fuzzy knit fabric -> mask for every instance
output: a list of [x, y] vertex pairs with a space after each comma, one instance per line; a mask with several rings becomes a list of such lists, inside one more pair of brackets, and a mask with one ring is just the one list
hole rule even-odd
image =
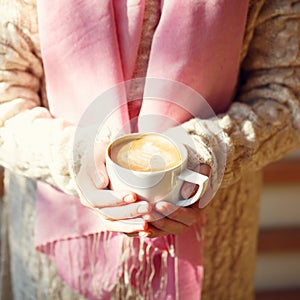
[[[252, 299], [259, 202], [260, 170], [269, 163], [278, 159], [290, 151], [300, 146], [300, 0], [254, 0], [250, 2], [241, 60], [241, 74], [236, 96], [228, 111], [215, 120], [223, 130], [227, 154], [226, 168], [220, 188], [212, 202], [205, 209], [205, 251], [204, 264], [205, 270], [203, 299]], [[33, 250], [33, 236], [35, 184], [25, 177], [46, 181], [70, 194], [76, 194], [76, 187], [72, 174], [72, 143], [75, 128], [63, 120], [52, 118], [48, 110], [44, 76], [40, 50], [35, 2], [31, 0], [0, 0], [0, 164], [6, 168], [6, 196], [3, 210], [9, 217], [1, 217], [1, 248], [10, 250], [1, 253], [10, 254], [12, 288], [15, 299], [82, 299], [60, 281], [51, 262]], [[200, 127], [197, 119], [193, 119], [182, 125], [193, 138], [198, 149], [195, 163], [206, 162], [216, 169], [217, 140], [209, 135], [210, 119], [206, 124], [207, 131]], [[142, 40], [135, 72], [136, 77], [143, 76], [151, 44], [151, 35], [157, 23], [157, 6], [160, 1], [148, 0]], [[0, 282], [0, 299], [8, 299], [9, 291]], [[1, 263], [0, 280], [7, 279], [7, 264]], [[80, 147], [84, 150], [84, 138]]]

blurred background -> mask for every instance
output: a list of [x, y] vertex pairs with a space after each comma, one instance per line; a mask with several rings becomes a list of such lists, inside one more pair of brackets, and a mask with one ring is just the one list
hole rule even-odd
[[[285, 157], [280, 161], [272, 164], [265, 168], [264, 173], [264, 184], [261, 197], [260, 220], [260, 228], [258, 242], [258, 252], [255, 278], [256, 300], [300, 300], [300, 148]], [[0, 167], [0, 216], [1, 214], [1, 196], [3, 193], [3, 173]]]
[[260, 220], [260, 229], [258, 241], [258, 251], [255, 280], [256, 294], [256, 300], [300, 300], [300, 149], [289, 154], [280, 161], [267, 166], [264, 171], [264, 182], [263, 191], [261, 197]]

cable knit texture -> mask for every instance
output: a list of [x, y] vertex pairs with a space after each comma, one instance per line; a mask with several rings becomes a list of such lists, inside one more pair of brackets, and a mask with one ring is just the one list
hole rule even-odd
[[[300, 115], [299, 92], [299, 61], [300, 57], [298, 36], [299, 32], [299, 1], [270, 1], [261, 10], [257, 19], [253, 20], [257, 14], [256, 8], [262, 6], [254, 0], [250, 8], [246, 39], [251, 45], [244, 44], [243, 54], [248, 49], [247, 56], [243, 64], [242, 75], [246, 82], [242, 82], [236, 100], [231, 106], [228, 112], [219, 118], [218, 122], [224, 133], [223, 137], [227, 148], [227, 162], [224, 177], [222, 181], [222, 187], [227, 187], [239, 180], [243, 172], [256, 171], [273, 161], [279, 159], [287, 152], [299, 145]], [[199, 146], [199, 159], [213, 166], [217, 156], [216, 147], [207, 147], [207, 145], [217, 145], [216, 137], [212, 137], [202, 132], [197, 119], [193, 119], [183, 126], [193, 135], [196, 142]], [[205, 122], [201, 121], [201, 126], [209, 128], [210, 121]]]
[[76, 194], [75, 186], [71, 176], [72, 166], [72, 138], [74, 134], [74, 127], [62, 120], [52, 118], [47, 108], [47, 101], [45, 96], [44, 77], [39, 45], [37, 20], [35, 3], [19, 1], [1, 1], [0, 26], [1, 43], [0, 64], [0, 164], [20, 174], [45, 181], [57, 187], [70, 194]]
[[[253, 277], [255, 258], [260, 178], [260, 170], [269, 163], [280, 158], [289, 151], [300, 146], [300, 52], [299, 48], [300, 24], [300, 1], [292, 0], [252, 0], [250, 4], [243, 48], [241, 55], [241, 79], [235, 100], [228, 111], [217, 120], [202, 122], [200, 127], [197, 119], [193, 119], [182, 126], [193, 136], [197, 147], [198, 161], [210, 164], [217, 176], [218, 139], [209, 135], [210, 122], [217, 122], [224, 132], [224, 141], [226, 146], [227, 158], [225, 173], [219, 190], [211, 204], [205, 210], [206, 219], [205, 230], [205, 271], [203, 299], [251, 299], [253, 295]], [[76, 187], [72, 175], [72, 148], [74, 127], [63, 120], [52, 118], [48, 110], [38, 35], [36, 8], [33, 0], [0, 0], [0, 164], [21, 176], [6, 174], [6, 191], [9, 202], [11, 218], [9, 227], [2, 231], [2, 248], [5, 241], [4, 236], [9, 232], [10, 250], [12, 258], [12, 280], [15, 299], [53, 299], [80, 299], [57, 278], [55, 268], [47, 261], [34, 251], [32, 241], [34, 213], [34, 184], [22, 176], [45, 181], [70, 194], [76, 194]], [[146, 37], [140, 45], [139, 56], [135, 74], [142, 74], [147, 60], [149, 49], [149, 42]], [[157, 12], [155, 1], [147, 1], [154, 6], [146, 17], [151, 19], [151, 12]], [[0, 299], [5, 299], [6, 290], [2, 287], [0, 294]], [[27, 269], [35, 270], [30, 277], [25, 276]], [[27, 267], [20, 271], [17, 267], [20, 263]], [[152, 25], [156, 24], [157, 18], [154, 14]], [[22, 257], [21, 261], [15, 260], [17, 256]], [[84, 139], [80, 145], [84, 149]], [[20, 244], [24, 250], [20, 254]], [[26, 208], [26, 214], [21, 208]], [[206, 125], [207, 131], [202, 130]]]

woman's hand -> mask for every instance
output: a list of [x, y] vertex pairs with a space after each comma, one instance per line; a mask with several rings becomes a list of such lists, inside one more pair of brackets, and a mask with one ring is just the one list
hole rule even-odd
[[95, 144], [95, 148], [84, 156], [79, 172], [76, 179], [79, 190], [81, 203], [85, 206], [94, 210], [99, 215], [100, 219], [106, 230], [118, 232], [129, 233], [143, 231], [147, 230], [148, 226], [147, 221], [142, 218], [142, 216], [151, 212], [151, 205], [146, 201], [138, 201], [137, 196], [133, 193], [129, 191], [113, 191], [105, 189], [108, 185], [109, 181], [105, 165], [105, 152], [108, 142], [102, 141]]
[[[199, 201], [188, 207], [179, 207], [173, 204], [168, 202], [163, 201], [155, 204], [151, 213], [144, 216], [143, 218], [149, 222], [149, 226], [147, 230], [138, 234], [141, 236], [151, 237], [155, 237], [164, 236], [170, 234], [180, 235], [187, 231], [191, 226], [201, 221], [201, 217], [203, 213], [203, 210], [199, 208]], [[188, 198], [192, 196], [196, 191], [195, 185], [189, 183], [185, 183], [182, 188], [181, 192], [183, 197]], [[210, 166], [202, 164], [194, 170], [204, 175], [209, 176], [210, 172]], [[137, 235], [136, 233], [131, 235]]]
[[[197, 223], [201, 220], [202, 213], [203, 211], [198, 207], [198, 203], [195, 203], [189, 207], [178, 207], [171, 203], [167, 202], [158, 202], [154, 208], [157, 213], [152, 213], [148, 221], [151, 221], [148, 228], [145, 232], [145, 234], [139, 233], [142, 235], [149, 237], [155, 237], [164, 236], [170, 234], [180, 235], [188, 231], [191, 226]], [[153, 221], [150, 219], [153, 218]]]

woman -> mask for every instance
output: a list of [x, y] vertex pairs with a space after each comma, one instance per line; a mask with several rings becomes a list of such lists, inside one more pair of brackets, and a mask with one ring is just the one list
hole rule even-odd
[[[205, 270], [202, 299], [251, 299], [253, 295], [253, 274], [255, 261], [260, 171], [263, 167], [300, 145], [300, 116], [298, 63], [299, 7], [295, 1], [230, 1], [201, 1], [180, 6], [180, 2], [156, 1], [127, 1], [125, 5], [118, 2], [105, 1], [99, 12], [94, 5], [66, 4], [38, 2], [38, 8], [31, 2], [1, 0], [1, 108], [0, 162], [7, 170], [5, 179], [9, 216], [9, 221], [5, 223], [10, 247], [12, 289], [15, 299], [51, 298], [56, 299], [81, 299], [75, 292], [67, 288], [57, 275], [55, 264], [34, 250], [33, 223], [37, 219], [35, 238], [38, 250], [44, 252], [55, 261], [60, 275], [72, 287], [89, 298], [148, 298], [165, 299], [169, 298], [198, 299], [201, 292], [202, 264]], [[152, 212], [148, 204], [142, 214], [134, 213], [141, 221], [124, 229], [124, 223], [91, 214], [85, 210], [79, 200], [61, 193], [77, 194], [77, 187], [71, 171], [74, 125], [88, 104], [81, 98], [92, 100], [106, 89], [124, 80], [145, 76], [179, 80], [201, 93], [219, 115], [217, 122], [224, 132], [227, 151], [227, 162], [221, 185], [213, 200], [204, 211], [205, 225], [199, 208], [178, 209], [179, 216], [167, 215], [163, 224], [147, 222], [139, 217]], [[197, 164], [206, 163], [215, 169], [215, 138], [199, 128], [197, 119], [184, 116], [182, 125], [194, 140], [198, 151]], [[121, 121], [117, 128], [132, 118], [158, 108], [140, 107], [127, 105], [127, 115], [122, 113], [114, 120]], [[127, 237], [117, 232], [141, 232], [152, 237], [163, 236], [152, 240]], [[59, 191], [39, 181], [37, 207], [34, 206], [36, 184], [23, 176], [49, 183]], [[98, 190], [107, 184], [106, 175], [97, 186], [98, 173], [93, 179]], [[97, 84], [98, 76], [85, 78], [92, 68], [102, 80], [100, 89]], [[84, 171], [84, 159], [78, 157], [75, 167]], [[205, 229], [203, 239], [197, 239], [198, 227]], [[75, 86], [79, 82], [83, 87], [92, 86], [90, 92]], [[7, 300], [8, 291], [2, 286], [2, 297]], [[91, 44], [89, 34], [96, 34], [98, 29], [100, 39], [93, 37]], [[99, 231], [99, 221], [105, 219], [103, 231]], [[122, 254], [121, 248], [125, 253], [120, 265], [116, 259]], [[102, 249], [106, 242], [110, 248], [106, 252]], [[89, 256], [88, 251], [94, 251], [99, 254]], [[165, 210], [154, 209], [166, 216]], [[126, 195], [118, 195], [118, 199], [124, 200]], [[205, 248], [202, 263], [202, 243]], [[56, 18], [62, 11], [64, 18]], [[91, 266], [96, 266], [95, 272], [91, 272]], [[101, 208], [101, 203], [91, 203]], [[83, 55], [92, 51], [92, 56]], [[96, 67], [101, 63], [104, 69]]]

